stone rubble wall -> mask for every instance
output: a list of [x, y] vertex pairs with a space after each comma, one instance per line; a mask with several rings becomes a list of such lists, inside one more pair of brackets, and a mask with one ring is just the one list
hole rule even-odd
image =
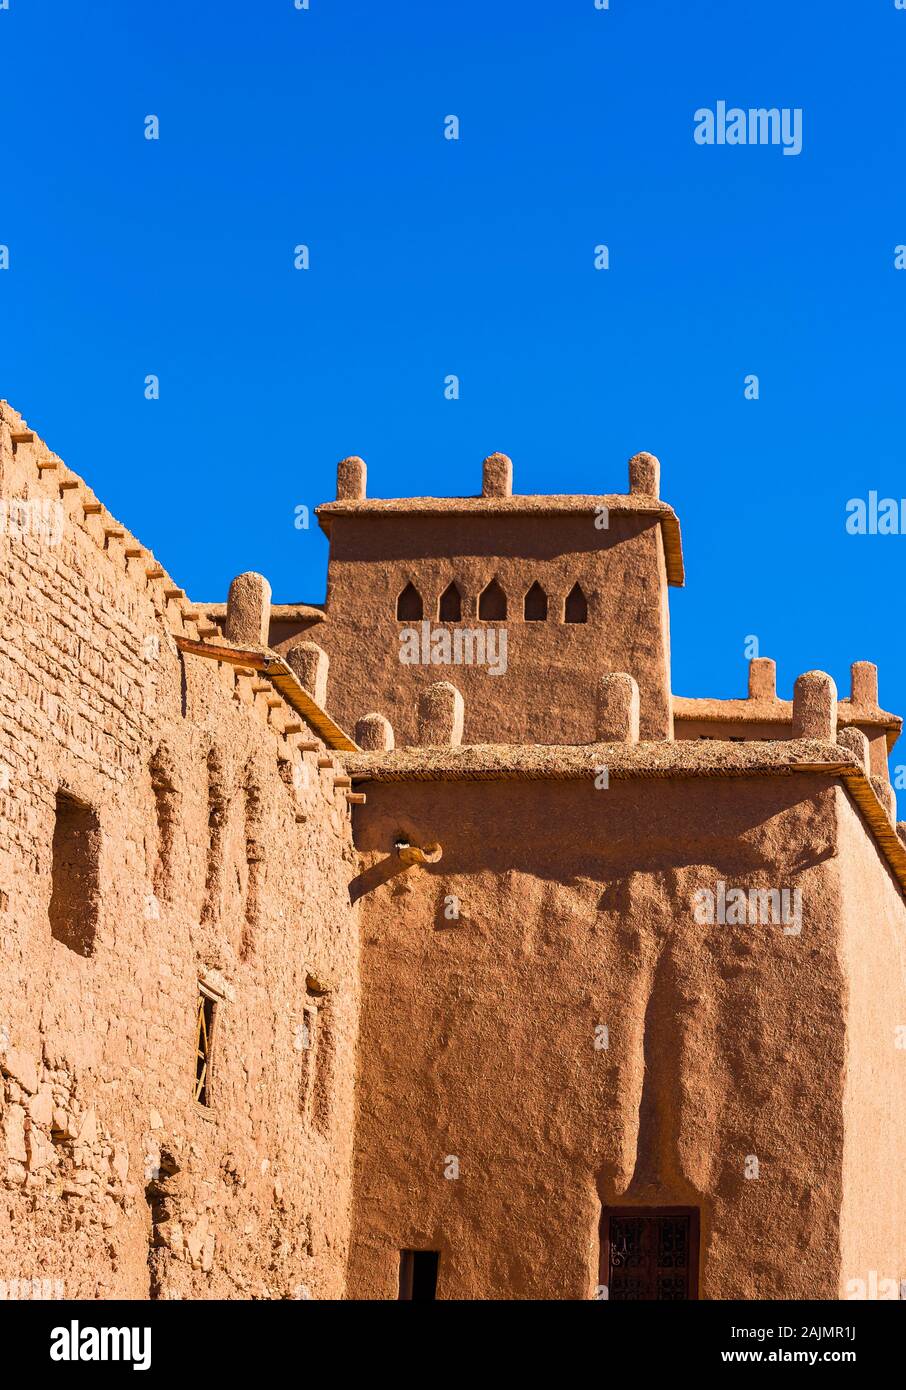
[[[0, 1277], [4, 1287], [62, 1287], [68, 1297], [313, 1298], [343, 1296], [347, 1255], [358, 988], [357, 927], [347, 888], [354, 866], [349, 807], [337, 764], [264, 679], [253, 672], [178, 652], [174, 638], [217, 634], [155, 561], [5, 405], [0, 406], [0, 495], [7, 504], [0, 544]], [[99, 827], [95, 894], [83, 904], [82, 950], [51, 934], [56, 798], [61, 791], [92, 809]], [[199, 983], [215, 1000], [210, 1107], [193, 1099]]]

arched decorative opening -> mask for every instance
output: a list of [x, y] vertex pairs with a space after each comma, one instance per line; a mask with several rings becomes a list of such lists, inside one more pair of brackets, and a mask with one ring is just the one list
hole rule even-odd
[[440, 597], [439, 606], [439, 621], [444, 622], [457, 622], [461, 620], [462, 614], [462, 599], [460, 591], [455, 582], [451, 582]]
[[526, 593], [524, 600], [524, 621], [546, 621], [548, 614], [548, 600], [545, 592], [538, 582], [534, 582]]
[[572, 588], [565, 601], [564, 618], [565, 623], [586, 623], [588, 618], [588, 603], [581, 585], [577, 582]]
[[397, 619], [401, 621], [416, 621], [423, 619], [423, 603], [421, 595], [415, 586], [409, 581], [398, 597], [396, 609]]
[[486, 621], [501, 621], [507, 618], [507, 601], [505, 593], [496, 579], [492, 579], [480, 595], [478, 613], [479, 619]]

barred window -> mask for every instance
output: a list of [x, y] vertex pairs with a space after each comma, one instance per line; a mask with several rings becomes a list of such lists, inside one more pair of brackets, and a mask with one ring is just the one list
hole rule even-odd
[[685, 1301], [697, 1299], [699, 1229], [698, 1212], [692, 1208], [621, 1208], [608, 1210], [602, 1214], [601, 1235], [600, 1283], [607, 1287], [607, 1297], [612, 1301]]

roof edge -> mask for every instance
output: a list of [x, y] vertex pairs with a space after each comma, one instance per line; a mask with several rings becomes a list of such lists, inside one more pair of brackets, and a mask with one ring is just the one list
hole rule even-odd
[[689, 741], [697, 756], [652, 757], [652, 749], [676, 750], [680, 745], [669, 743], [549, 746], [476, 745], [457, 748], [408, 748], [389, 752], [352, 754], [342, 760], [354, 783], [373, 781], [573, 781], [593, 777], [603, 764], [611, 780], [717, 778], [741, 778], [761, 776], [821, 775], [842, 781], [906, 899], [906, 848], [866, 773], [853, 752], [842, 746], [805, 740], [752, 742], [744, 745], [714, 741], [704, 745]]
[[395, 516], [404, 515], [449, 516], [476, 515], [557, 515], [574, 512], [591, 511], [604, 507], [609, 511], [650, 516], [660, 522], [664, 547], [668, 584], [678, 587], [684, 586], [685, 576], [680, 523], [672, 506], [656, 497], [643, 494], [572, 495], [568, 494], [521, 494], [502, 497], [462, 497], [364, 498], [342, 499], [322, 504], [314, 509], [319, 523], [328, 539], [333, 518], [342, 515]]

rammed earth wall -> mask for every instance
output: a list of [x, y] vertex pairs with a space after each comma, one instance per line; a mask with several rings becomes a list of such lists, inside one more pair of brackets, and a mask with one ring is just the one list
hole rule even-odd
[[[353, 858], [348, 804], [329, 767], [279, 732], [287, 713], [255, 676], [177, 652], [174, 633], [198, 636], [189, 605], [155, 563], [63, 467], [38, 469], [52, 457], [5, 405], [0, 420], [3, 496], [61, 503], [66, 515], [57, 544], [21, 525], [0, 535], [0, 1203], [0, 1278], [63, 1280], [66, 1297], [337, 1297], [345, 1291], [358, 985], [358, 930], [347, 892]], [[215, 1006], [207, 1107], [194, 1101], [199, 982]]]
[[[602, 791], [592, 781], [369, 782], [357, 838], [367, 868], [386, 862], [401, 831], [415, 843], [439, 842], [440, 860], [392, 877], [362, 899], [364, 932], [361, 1090], [371, 1101], [360, 1113], [351, 1293], [362, 1298], [393, 1298], [401, 1247], [440, 1250], [438, 1298], [591, 1298], [598, 1282], [598, 1225], [602, 1205], [691, 1205], [701, 1210], [701, 1298], [834, 1298], [840, 1286], [844, 1132], [853, 1106], [875, 1105], [874, 1091], [897, 1092], [893, 1036], [902, 1001], [900, 985], [881, 1011], [891, 1044], [870, 1054], [882, 1072], [862, 1099], [847, 1098], [848, 989], [842, 951], [851, 933], [868, 949], [875, 931], [845, 910], [838, 853], [838, 791], [826, 777], [790, 777], [613, 781]], [[695, 893], [718, 882], [801, 890], [802, 934], [789, 936], [780, 925], [699, 925], [694, 914]], [[860, 1249], [860, 1261], [894, 1257], [891, 1239], [874, 1226]], [[864, 1152], [863, 1189], [877, 1194], [883, 1180]], [[890, 902], [891, 923], [903, 938], [904, 909]], [[854, 826], [868, 857], [878, 856], [862, 825]], [[874, 960], [891, 961], [889, 941]], [[406, 1125], [395, 1122], [404, 1096]]]

